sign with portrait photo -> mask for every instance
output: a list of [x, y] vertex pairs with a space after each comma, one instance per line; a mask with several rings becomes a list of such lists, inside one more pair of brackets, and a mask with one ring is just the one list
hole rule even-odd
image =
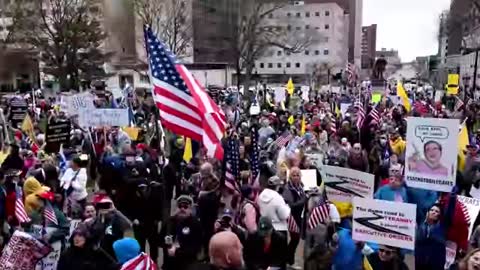
[[446, 192], [450, 192], [455, 185], [457, 165], [457, 148], [459, 129], [459, 119], [417, 118], [411, 117], [407, 119], [407, 129], [405, 167], [405, 178], [408, 186], [411, 187]]

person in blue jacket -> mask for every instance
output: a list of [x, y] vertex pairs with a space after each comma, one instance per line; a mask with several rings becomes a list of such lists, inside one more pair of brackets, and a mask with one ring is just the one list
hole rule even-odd
[[375, 199], [390, 201], [401, 202], [407, 203], [408, 201], [407, 190], [402, 179], [402, 175], [398, 173], [394, 173], [390, 172], [389, 180], [390, 180], [389, 184], [383, 186], [378, 189], [374, 196]]
[[446, 235], [453, 216], [456, 202], [456, 196], [455, 192], [452, 192], [448, 204], [446, 212], [443, 213], [441, 205], [437, 203], [433, 204], [428, 211], [425, 220], [417, 227], [415, 243], [415, 269], [432, 270], [443, 269], [445, 264], [446, 252], [445, 244], [446, 242]]

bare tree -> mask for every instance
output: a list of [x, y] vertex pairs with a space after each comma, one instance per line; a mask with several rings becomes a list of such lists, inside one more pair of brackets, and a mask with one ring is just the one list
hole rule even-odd
[[90, 81], [107, 77], [102, 66], [110, 55], [103, 52], [102, 45], [106, 36], [103, 32], [98, 17], [100, 16], [97, 2], [93, 0], [38, 0], [34, 1], [24, 0], [16, 0], [14, 9], [13, 41], [39, 51], [40, 59], [44, 64], [43, 69], [45, 73], [53, 76], [59, 81], [61, 89], [78, 89], [81, 81]]
[[256, 60], [268, 53], [271, 48], [279, 48], [291, 53], [297, 53], [302, 51], [312, 43], [314, 35], [291, 34], [286, 27], [271, 24], [267, 18], [273, 13], [288, 4], [288, 1], [282, 1], [272, 2], [261, 0], [244, 0], [239, 11], [239, 22], [235, 29], [232, 41], [231, 39], [237, 77], [237, 86], [239, 89], [242, 82], [241, 74], [244, 73], [243, 83], [245, 91], [245, 96], [248, 100], [251, 97], [248, 88]]
[[191, 10], [186, 6], [185, 1], [175, 0], [132, 0], [133, 2], [136, 13], [142, 21], [142, 23], [150, 25], [159, 38], [163, 41], [176, 56], [181, 59], [190, 56], [190, 50], [192, 46], [193, 30], [191, 19]]

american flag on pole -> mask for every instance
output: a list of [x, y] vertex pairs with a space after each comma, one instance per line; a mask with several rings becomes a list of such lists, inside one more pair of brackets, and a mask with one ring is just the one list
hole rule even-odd
[[258, 130], [256, 125], [255, 125], [251, 127], [251, 143], [252, 141], [251, 147], [252, 145], [250, 156], [250, 160], [252, 175], [252, 179], [251, 184], [254, 185], [259, 182], [259, 172], [260, 174], [259, 165], [259, 156], [258, 135]]
[[23, 195], [21, 187], [17, 186], [16, 189], [16, 194], [15, 211], [15, 215], [19, 223], [26, 223], [31, 221], [25, 210], [23, 199]]
[[331, 117], [330, 120], [331, 120], [330, 123], [330, 130], [332, 134], [336, 134], [337, 130], [336, 125], [337, 124], [336, 119], [335, 117]]
[[354, 64], [352, 63], [347, 63], [346, 70], [348, 78], [348, 82], [350, 85], [354, 85], [356, 81], [357, 77], [356, 72], [356, 68]]
[[230, 136], [227, 143], [226, 159], [225, 182], [225, 186], [231, 190], [235, 191], [240, 191], [237, 181], [240, 177], [239, 162], [239, 144], [238, 140]]
[[156, 264], [147, 254], [143, 253], [141, 253], [141, 254], [126, 262], [122, 265], [121, 270], [156, 270], [157, 268]]
[[198, 83], [184, 65], [180, 64], [176, 59], [174, 54], [157, 38], [150, 27], [145, 26], [145, 42], [151, 74], [151, 79], [153, 86], [153, 96], [160, 113], [162, 124], [176, 134], [184, 136], [203, 143], [207, 150], [207, 156], [211, 157], [215, 157], [221, 161], [223, 158], [223, 149], [221, 145], [221, 140], [226, 128], [226, 118], [223, 112]]
[[373, 106], [369, 114], [370, 118], [371, 116], [371, 121], [376, 123], [379, 124], [380, 122], [380, 114], [378, 110], [375, 108], [379, 105], [378, 104], [374, 106]]
[[274, 143], [278, 148], [282, 148], [283, 147], [289, 142], [293, 139], [293, 135], [288, 132], [285, 132], [275, 140]]
[[329, 211], [329, 204], [328, 202], [325, 202], [321, 203], [313, 209], [312, 210], [308, 219], [307, 224], [308, 229], [312, 229], [316, 228], [319, 224], [324, 223], [328, 220], [330, 216]]
[[43, 214], [44, 217], [46, 222], [48, 222], [47, 221], [56, 225], [58, 225], [58, 221], [55, 214], [54, 210], [52, 206], [49, 202], [47, 202], [44, 209]]
[[454, 107], [454, 111], [460, 111], [460, 109], [464, 106], [464, 102], [457, 96], [455, 96], [456, 100]]
[[359, 99], [356, 102], [355, 100], [354, 106], [357, 110], [357, 120], [356, 125], [359, 130], [362, 128], [365, 118], [365, 111], [363, 107], [363, 105]]
[[287, 220], [287, 227], [289, 232], [298, 233], [300, 232], [300, 229], [295, 220], [292, 216], [289, 216]]

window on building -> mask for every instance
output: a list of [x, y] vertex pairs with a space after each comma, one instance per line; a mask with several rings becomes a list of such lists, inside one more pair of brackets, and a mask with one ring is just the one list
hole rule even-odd
[[310, 12], [306, 12], [305, 15], [306, 17], [310, 17]]
[[315, 16], [318, 17], [320, 16], [320, 12], [315, 12]]
[[260, 68], [264, 68], [264, 63], [260, 63]]
[[305, 55], [309, 55], [309, 51], [307, 50], [305, 50]]
[[325, 55], [329, 55], [329, 50], [328, 49], [324, 49], [323, 54]]
[[305, 28], [306, 29], [310, 29], [310, 25], [306, 25]]
[[325, 16], [330, 16], [330, 12], [329, 11], [325, 11]]
[[329, 24], [325, 24], [324, 28], [327, 30], [330, 28]]
[[287, 62], [286, 65], [287, 68], [290, 68], [291, 67], [291, 63], [289, 62]]
[[291, 27], [292, 29], [291, 25], [287, 25], [287, 30], [290, 31], [291, 31]]
[[290, 51], [286, 51], [286, 55], [289, 56], [291, 55], [291, 52]]
[[317, 26], [317, 27], [314, 28], [317, 30], [319, 30], [321, 28]]
[[298, 26], [297, 25], [296, 30], [301, 30], [301, 28], [302, 27]]
[[319, 55], [320, 54], [319, 50], [315, 50], [315, 55]]
[[268, 63], [268, 68], [273, 68], [273, 64], [272, 63]]
[[148, 75], [146, 75], [140, 74], [140, 82], [145, 83], [150, 83], [150, 80]]
[[271, 12], [268, 16], [268, 18], [271, 18], [269, 19], [273, 18], [273, 14]]
[[300, 68], [300, 63], [297, 63], [295, 64], [296, 68]]
[[277, 63], [277, 68], [282, 68], [282, 63]]
[[296, 17], [299, 17], [297, 18], [301, 17], [301, 13], [299, 11], [297, 14], [296, 12]]
[[282, 55], [282, 51], [277, 51], [277, 56], [281, 56]]
[[287, 17], [291, 17], [291, 13], [289, 11], [287, 14]]

